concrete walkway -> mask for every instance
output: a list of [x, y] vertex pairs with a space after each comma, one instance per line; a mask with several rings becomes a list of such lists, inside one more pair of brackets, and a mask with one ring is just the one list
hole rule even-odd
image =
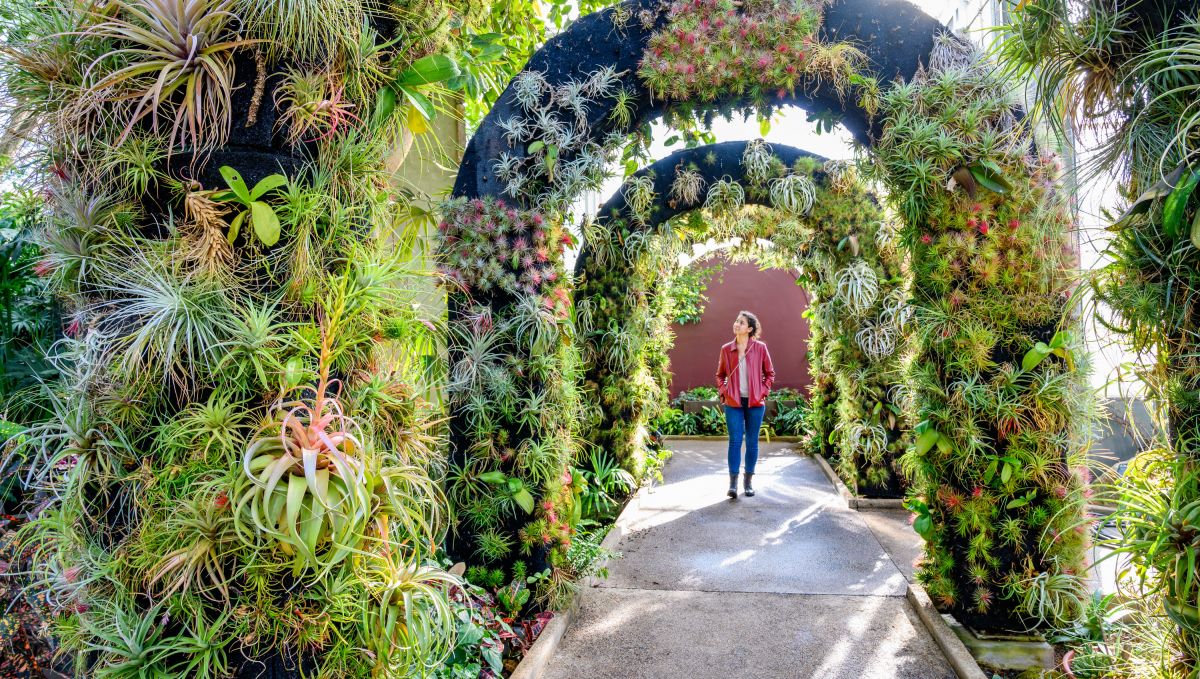
[[665, 482], [623, 513], [619, 521], [626, 531], [617, 548], [623, 556], [611, 564], [609, 580], [583, 592], [581, 609], [547, 668], [546, 679], [801, 678], [875, 678], [952, 679], [955, 674], [904, 599], [906, 579], [857, 512], [847, 509], [813, 460], [790, 451], [790, 444], [762, 444], [753, 498], [726, 499], [727, 476], [724, 442], [671, 442], [675, 453], [664, 474]]

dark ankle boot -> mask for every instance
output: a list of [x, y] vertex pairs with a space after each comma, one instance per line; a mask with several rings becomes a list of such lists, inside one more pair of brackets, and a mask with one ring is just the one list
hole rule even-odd
[[730, 484], [729, 489], [727, 493], [728, 497], [733, 498], [737, 498], [737, 482], [738, 474], [730, 474]]
[[744, 495], [748, 497], [752, 497], [756, 494], [752, 486], [752, 481], [753, 473], [745, 473], [744, 476]]

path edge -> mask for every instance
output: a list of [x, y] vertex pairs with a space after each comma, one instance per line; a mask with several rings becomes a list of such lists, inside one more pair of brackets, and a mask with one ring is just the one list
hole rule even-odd
[[903, 500], [899, 498], [869, 498], [859, 497], [852, 493], [833, 469], [827, 460], [819, 453], [811, 454], [827, 478], [836, 488], [838, 493], [848, 508], [856, 510], [871, 509], [904, 509]]
[[[546, 626], [509, 677], [509, 679], [542, 679], [550, 661], [560, 645], [563, 637], [580, 610], [584, 590], [597, 586], [603, 580], [598, 576], [589, 576], [583, 580], [573, 597], [570, 605], [565, 611], [558, 611]], [[638, 509], [642, 499], [653, 486], [648, 483], [638, 490], [630, 499], [617, 518], [601, 543], [601, 548], [613, 552], [626, 533], [624, 522], [627, 514]], [[602, 567], [608, 567], [607, 559]]]
[[989, 679], [987, 675], [959, 637], [954, 633], [940, 613], [936, 609], [927, 593], [919, 583], [909, 583], [906, 592], [906, 599], [930, 634], [957, 675], [961, 679]]

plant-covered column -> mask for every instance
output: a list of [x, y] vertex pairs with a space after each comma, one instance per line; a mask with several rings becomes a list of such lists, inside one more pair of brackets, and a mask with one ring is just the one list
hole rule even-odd
[[813, 337], [813, 438], [814, 450], [828, 455], [835, 462], [840, 476], [860, 495], [898, 498], [904, 486], [903, 477], [895, 465], [904, 447], [907, 424], [903, 420], [894, 387], [899, 381], [901, 359], [905, 356], [912, 308], [908, 303], [903, 249], [899, 247], [895, 227], [888, 222], [877, 198], [867, 190], [855, 167], [829, 163], [824, 170], [810, 211], [801, 220], [800, 229], [778, 228], [770, 238], [787, 251], [798, 253], [801, 281], [812, 294], [809, 313]]
[[[542, 72], [524, 71], [510, 85], [509, 117], [498, 123], [509, 148], [492, 163], [490, 194], [451, 201], [439, 232], [439, 258], [446, 278], [450, 305], [451, 464], [448, 487], [453, 503], [461, 509], [452, 545], [454, 554], [492, 572], [485, 579], [524, 588], [526, 577], [547, 572], [534, 589], [541, 601], [556, 608], [582, 574], [566, 561], [583, 509], [584, 478], [576, 469], [580, 455], [579, 430], [584, 404], [578, 393], [580, 377], [569, 279], [562, 266], [563, 248], [572, 241], [565, 229], [571, 204], [579, 192], [600, 185], [620, 139], [593, 140], [593, 112], [628, 97], [622, 75], [606, 66], [553, 87]], [[524, 607], [524, 601], [512, 605], [513, 615]]]
[[438, 412], [415, 395], [426, 387], [420, 359], [436, 353], [437, 339], [412, 305], [418, 271], [405, 266], [416, 231], [401, 222], [384, 158], [432, 115], [436, 84], [453, 76], [450, 24], [468, 19], [453, 3], [428, 3], [431, 14], [411, 11], [410, 3], [117, 0], [105, 4], [23, 1], [5, 4], [4, 88], [15, 131], [27, 139], [26, 179], [49, 197], [48, 223], [40, 238], [41, 264], [73, 321], [53, 356], [64, 377], [49, 393], [54, 418], [32, 430], [11, 455], [39, 516], [21, 532], [22, 544], [33, 555], [35, 584], [51, 607], [50, 631], [75, 676], [225, 677], [288, 672], [353, 677], [418, 675], [442, 665], [454, 647], [463, 590], [437, 561], [448, 521], [438, 473], [443, 457]]
[[[461, 420], [461, 429], [456, 431], [448, 487], [459, 520], [454, 549], [473, 564], [492, 569], [515, 569], [513, 579], [521, 587], [526, 576], [552, 569], [536, 592], [550, 608], [561, 607], [579, 574], [571, 572], [564, 560], [580, 517], [580, 479], [573, 470], [578, 452], [577, 432], [580, 416], [578, 349], [574, 348], [569, 282], [562, 264], [563, 247], [571, 240], [559, 221], [552, 221], [535, 211], [519, 210], [497, 199], [460, 199], [447, 204], [440, 230], [439, 259], [458, 318], [451, 321], [450, 403]], [[523, 601], [509, 611], [515, 616], [523, 607]]]
[[983, 628], [1019, 629], [1071, 619], [1085, 594], [1081, 577], [1088, 531], [1082, 512], [1086, 490], [1084, 452], [1090, 436], [1087, 366], [1075, 320], [1066, 315], [1073, 258], [1068, 238], [1072, 222], [1065, 195], [1059, 189], [1055, 160], [1037, 156], [994, 68], [949, 35], [936, 48], [929, 70], [881, 95], [882, 134], [876, 144], [879, 171], [904, 222], [903, 237], [912, 254], [917, 351], [907, 380], [917, 440], [902, 462], [913, 479], [915, 526], [927, 541], [918, 576], [938, 604], [966, 623]]
[[[611, 218], [589, 226], [584, 232], [589, 246], [586, 267], [581, 272], [576, 293], [577, 317], [585, 354], [584, 388], [597, 402], [583, 430], [589, 441], [639, 479], [644, 475], [650, 445], [648, 424], [660, 413], [667, 400], [667, 353], [672, 339], [666, 317], [653, 302], [661, 297], [662, 282], [677, 250], [632, 219]], [[626, 195], [633, 196], [651, 186], [649, 182], [639, 183]], [[655, 194], [629, 199], [646, 201], [639, 209], [648, 210]]]
[[[1196, 70], [1200, 25], [1196, 18], [1197, 3], [1110, 3], [1082, 1], [1069, 3], [1034, 2], [1014, 12], [1001, 44], [1003, 64], [1020, 76], [1038, 73], [1036, 93], [1045, 121], [1061, 131], [1068, 121], [1097, 141], [1094, 155], [1082, 159], [1079, 174], [1088, 179], [1107, 174], [1116, 175], [1123, 213], [1111, 226], [1106, 265], [1093, 280], [1093, 292], [1110, 309], [1098, 309], [1105, 326], [1140, 358], [1134, 371], [1162, 420], [1162, 433], [1142, 452], [1111, 491], [1118, 510], [1111, 518], [1121, 534], [1108, 543], [1133, 566], [1122, 585], [1146, 604], [1140, 635], [1170, 641], [1164, 657], [1173, 671], [1195, 677], [1200, 667], [1200, 582], [1195, 575], [1200, 555], [1196, 529], [1200, 500], [1200, 367], [1197, 361], [1196, 271], [1200, 256], [1200, 194], [1194, 190], [1200, 181], [1197, 165]], [[1153, 659], [1137, 658], [1160, 664], [1158, 644]]]

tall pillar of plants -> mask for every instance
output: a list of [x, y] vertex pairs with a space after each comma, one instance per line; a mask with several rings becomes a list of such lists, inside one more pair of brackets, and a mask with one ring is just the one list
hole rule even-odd
[[895, 464], [905, 446], [905, 424], [893, 385], [899, 383], [901, 359], [905, 356], [912, 308], [908, 303], [903, 248], [899, 247], [896, 230], [887, 220], [878, 198], [868, 191], [855, 166], [829, 163], [823, 171], [810, 211], [800, 219], [800, 230], [778, 229], [770, 238], [786, 252], [798, 254], [801, 281], [811, 294], [810, 310], [814, 379], [814, 448], [836, 462], [840, 476], [861, 495], [899, 497], [903, 488], [903, 478]]
[[1112, 491], [1118, 510], [1111, 518], [1121, 533], [1109, 544], [1134, 567], [1123, 584], [1147, 603], [1146, 636], [1171, 640], [1163, 660], [1148, 659], [1194, 678], [1200, 670], [1200, 580], [1196, 575], [1200, 552], [1196, 530], [1200, 509], [1200, 366], [1197, 362], [1196, 272], [1200, 257], [1198, 131], [1195, 107], [1198, 87], [1194, 78], [1200, 34], [1196, 3], [1110, 3], [1085, 1], [1069, 3], [1034, 2], [1014, 12], [1012, 24], [1004, 28], [1001, 55], [1004, 64], [1017, 76], [1032, 76], [1045, 120], [1061, 131], [1068, 120], [1098, 141], [1096, 151], [1078, 171], [1084, 182], [1108, 173], [1117, 176], [1124, 212], [1112, 225], [1106, 265], [1093, 279], [1093, 291], [1117, 316], [1104, 325], [1141, 358], [1134, 372], [1162, 419], [1162, 433], [1138, 457]]
[[446, 504], [437, 478], [442, 462], [437, 413], [416, 395], [424, 386], [419, 353], [435, 353], [435, 339], [413, 309], [410, 289], [418, 272], [405, 267], [413, 233], [400, 222], [384, 158], [433, 112], [429, 91], [454, 74], [450, 59], [436, 54], [453, 38], [447, 16], [465, 19], [454, 3], [431, 3], [415, 13], [410, 3], [332, 0], [303, 4], [226, 0], [119, 0], [102, 4], [54, 0], [6, 4], [4, 87], [13, 131], [28, 140], [27, 179], [50, 197], [40, 266], [51, 278], [71, 322], [53, 357], [64, 378], [49, 394], [55, 417], [32, 430], [12, 454], [39, 516], [20, 535], [34, 560], [34, 587], [45, 594], [50, 629], [77, 676], [224, 677], [290, 669], [330, 676], [408, 676], [428, 672], [448, 658], [459, 621], [449, 600], [458, 582], [435, 562], [446, 528]]
[[1073, 256], [1068, 239], [1072, 220], [1053, 159], [1037, 155], [995, 69], [954, 38], [945, 35], [935, 49], [929, 69], [881, 94], [882, 133], [876, 143], [878, 170], [904, 223], [903, 237], [912, 254], [917, 352], [908, 377], [916, 443], [902, 460], [913, 481], [915, 526], [927, 541], [918, 576], [938, 604], [976, 627], [1017, 629], [1069, 619], [1079, 610], [1087, 533], [1082, 511], [1086, 490], [1084, 453], [1091, 434], [1086, 360], [1067, 304]]
[[573, 241], [566, 229], [570, 206], [579, 191], [600, 185], [619, 140], [592, 141], [590, 112], [626, 95], [621, 74], [607, 66], [554, 87], [543, 73], [526, 70], [510, 84], [509, 118], [500, 123], [510, 149], [495, 161], [491, 195], [460, 195], [448, 205], [439, 233], [439, 256], [450, 298], [450, 343], [451, 467], [447, 486], [453, 503], [460, 508], [452, 551], [490, 570], [535, 574], [549, 568], [550, 576], [539, 581], [537, 596], [552, 607], [561, 604], [581, 575], [566, 560], [582, 511], [583, 476], [574, 471], [580, 453], [578, 424], [584, 417], [570, 287], [562, 262], [564, 247]]
[[590, 248], [576, 293], [576, 308], [585, 354], [584, 388], [598, 401], [583, 432], [592, 444], [639, 479], [644, 474], [649, 442], [648, 424], [660, 413], [667, 400], [666, 357], [672, 337], [664, 315], [655, 306], [654, 301], [676, 250], [665, 240], [643, 227], [655, 197], [649, 182], [639, 182], [625, 193], [627, 202], [638, 207], [632, 219], [604, 217], [584, 231]]

